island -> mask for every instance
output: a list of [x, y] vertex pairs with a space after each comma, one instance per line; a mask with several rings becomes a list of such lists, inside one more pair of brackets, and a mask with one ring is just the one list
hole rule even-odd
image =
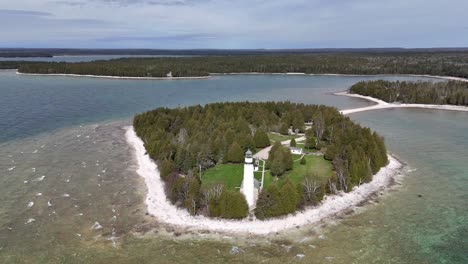
[[286, 102], [267, 102], [261, 103], [239, 102], [237, 103], [217, 103], [170, 109], [160, 108], [136, 115], [133, 124], [133, 129], [144, 144], [145, 151], [150, 158], [156, 162], [160, 177], [164, 183], [165, 197], [169, 199], [174, 206], [184, 209], [192, 215], [199, 215], [214, 218], [237, 219], [252, 218], [261, 220], [291, 214], [319, 204], [326, 195], [331, 196], [339, 192], [351, 192], [355, 186], [371, 182], [374, 174], [389, 163], [383, 138], [374, 132], [353, 122], [334, 108], [321, 105], [309, 105]]

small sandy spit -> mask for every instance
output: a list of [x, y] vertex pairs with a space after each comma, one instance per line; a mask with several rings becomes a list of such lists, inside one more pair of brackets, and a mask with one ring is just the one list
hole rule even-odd
[[134, 148], [138, 168], [137, 173], [144, 178], [147, 188], [147, 194], [146, 201], [148, 212], [156, 217], [157, 220], [164, 223], [193, 230], [207, 230], [217, 232], [240, 234], [251, 234], [262, 235], [279, 232], [280, 231], [318, 222], [322, 220], [333, 216], [350, 209], [354, 208], [377, 192], [392, 184], [395, 176], [399, 175], [403, 166], [398, 160], [389, 155], [389, 164], [378, 172], [370, 183], [363, 184], [349, 193], [340, 193], [336, 195], [326, 197], [319, 206], [307, 209], [301, 212], [280, 218], [265, 221], [257, 220], [239, 220], [241, 221], [213, 219], [201, 216], [191, 216], [187, 211], [174, 207], [167, 198], [164, 191], [164, 182], [162, 181], [156, 164], [146, 153], [143, 142], [136, 134], [133, 127], [126, 127], [126, 137], [128, 144]]
[[464, 106], [448, 105], [443, 105], [421, 104], [408, 104], [388, 103], [379, 99], [368, 96], [359, 95], [357, 94], [353, 94], [346, 92], [335, 93], [335, 95], [345, 96], [359, 98], [369, 100], [378, 104], [366, 107], [350, 109], [343, 110], [339, 111], [344, 115], [348, 115], [354, 113], [381, 109], [398, 108], [414, 108], [433, 109], [440, 110], [459, 111], [468, 112], [468, 107]]
[[25, 73], [19, 72], [17, 69], [16, 74], [21, 75], [42, 76], [52, 76], [73, 77], [79, 77], [94, 78], [113, 79], [117, 79], [138, 80], [177, 80], [198, 79], [207, 79], [211, 77], [212, 76], [205, 76], [183, 77], [142, 77], [120, 76], [115, 76], [97, 75], [75, 74], [52, 74]]

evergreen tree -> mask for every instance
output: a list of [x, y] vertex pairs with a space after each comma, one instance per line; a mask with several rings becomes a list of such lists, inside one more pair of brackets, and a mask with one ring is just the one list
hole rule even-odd
[[293, 168], [293, 159], [290, 149], [286, 147], [282, 147], [281, 149], [283, 161], [283, 165], [286, 171], [292, 170]]
[[280, 127], [280, 129], [279, 133], [283, 135], [288, 135], [289, 133], [289, 125], [285, 123], [282, 123]]
[[229, 162], [236, 163], [242, 163], [244, 160], [244, 154], [243, 150], [240, 146], [240, 145], [235, 142], [231, 145], [227, 155], [227, 159]]
[[257, 148], [264, 148], [270, 146], [270, 141], [266, 132], [261, 130], [257, 130], [254, 135], [254, 140], [256, 149]]
[[299, 200], [299, 196], [297, 192], [297, 190], [294, 186], [289, 180], [290, 179], [286, 179], [280, 191], [281, 203], [281, 214], [287, 214], [294, 213], [296, 210]]
[[286, 170], [285, 163], [285, 159], [283, 153], [285, 152], [281, 151], [277, 151], [279, 152], [276, 152], [275, 156], [270, 166], [270, 171], [273, 176], [279, 176], [283, 175]]
[[293, 137], [290, 142], [290, 147], [296, 147], [297, 145], [296, 141]]
[[281, 215], [281, 210], [280, 206], [281, 200], [279, 190], [275, 184], [270, 184], [267, 188], [262, 190], [257, 201], [255, 212], [255, 216], [260, 220]]
[[228, 219], [240, 219], [245, 218], [248, 214], [248, 205], [243, 194], [237, 191], [233, 191], [225, 190], [222, 195], [220, 203], [221, 205], [221, 217]]

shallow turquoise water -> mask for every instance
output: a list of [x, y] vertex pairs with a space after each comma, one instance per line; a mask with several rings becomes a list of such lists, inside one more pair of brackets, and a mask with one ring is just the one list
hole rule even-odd
[[[309, 226], [298, 231], [266, 238], [241, 240], [224, 237], [214, 240], [205, 239], [199, 234], [179, 235], [169, 227], [160, 225], [145, 215], [143, 183], [136, 174], [131, 148], [125, 143], [123, 127], [130, 124], [129, 117], [138, 112], [160, 106], [173, 106], [231, 100], [285, 100], [332, 105], [342, 109], [369, 105], [365, 100], [334, 96], [329, 93], [342, 90], [363, 77], [258, 76], [221, 76], [206, 80], [166, 81], [134, 81], [57, 77], [17, 76], [13, 71], [1, 71], [0, 76], [0, 145], [0, 263], [156, 263], [192, 262], [209, 263], [241, 262], [260, 263], [266, 261], [273, 263], [303, 262], [324, 263], [467, 263], [468, 208], [468, 113], [410, 109], [383, 110], [353, 114], [351, 118], [385, 135], [389, 150], [395, 153], [413, 169], [402, 179], [399, 187], [385, 194], [374, 204], [356, 210], [361, 213], [348, 216], [343, 219], [327, 220], [324, 227]], [[157, 230], [158, 234], [148, 235], [144, 238], [132, 234], [147, 229]], [[232, 245], [241, 248], [240, 254], [231, 254]], [[97, 221], [103, 229], [91, 229]], [[296, 254], [305, 254], [304, 259], [297, 258]]]

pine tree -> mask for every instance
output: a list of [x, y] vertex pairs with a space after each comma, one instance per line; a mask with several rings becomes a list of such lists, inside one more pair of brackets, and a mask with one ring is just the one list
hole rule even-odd
[[268, 137], [267, 133], [262, 130], [257, 130], [254, 135], [254, 140], [256, 149], [257, 148], [264, 148], [270, 145], [270, 141]]
[[289, 134], [289, 125], [285, 123], [282, 123], [280, 129], [280, 134], [287, 135]]
[[264, 219], [281, 215], [280, 207], [279, 205], [281, 200], [279, 190], [275, 184], [270, 184], [267, 188], [262, 190], [257, 201], [255, 212], [255, 216], [259, 219]]
[[227, 155], [227, 160], [230, 162], [235, 163], [239, 163], [243, 162], [244, 158], [244, 154], [243, 150], [240, 146], [240, 145], [235, 142], [231, 145]]
[[290, 179], [286, 179], [280, 191], [281, 203], [281, 214], [287, 214], [295, 212], [299, 201], [299, 196], [297, 192], [297, 190], [294, 186], [289, 180]]
[[285, 170], [288, 171], [293, 169], [293, 163], [294, 163], [292, 155], [290, 150], [286, 147], [282, 147], [281, 152], [282, 152], [283, 164]]
[[296, 147], [297, 145], [296, 141], [293, 137], [290, 142], [290, 147]]
[[220, 200], [221, 208], [221, 217], [228, 219], [240, 219], [245, 218], [248, 214], [248, 205], [243, 194], [237, 191], [224, 190]]
[[270, 171], [272, 175], [277, 176], [281, 176], [286, 171], [285, 164], [285, 159], [283, 153], [285, 152], [281, 151], [277, 151], [272, 162], [270, 166]]

